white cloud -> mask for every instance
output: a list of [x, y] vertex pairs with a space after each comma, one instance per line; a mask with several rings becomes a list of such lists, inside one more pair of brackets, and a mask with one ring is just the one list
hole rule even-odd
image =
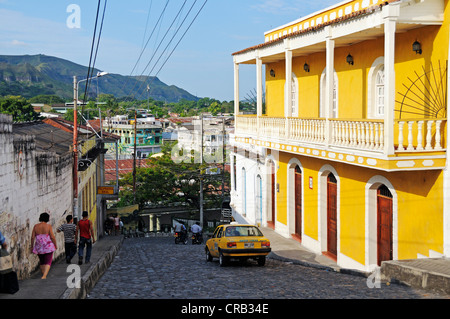
[[15, 39], [11, 41], [11, 44], [14, 46], [28, 46], [28, 44], [26, 42], [22, 41], [20, 41]]

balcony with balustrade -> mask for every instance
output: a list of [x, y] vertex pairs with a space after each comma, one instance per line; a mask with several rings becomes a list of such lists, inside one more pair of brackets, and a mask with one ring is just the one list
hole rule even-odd
[[[328, 159], [345, 161], [354, 158], [354, 162], [360, 164], [367, 164], [372, 167], [388, 170], [412, 168], [437, 168], [445, 164], [446, 144], [446, 118], [440, 118], [394, 120], [394, 127], [393, 154], [385, 154], [384, 120], [350, 119], [300, 118], [286, 117], [273, 117], [250, 115], [237, 115], [235, 126], [235, 141], [251, 144], [282, 151], [289, 151], [293, 153], [301, 153], [305, 155], [323, 157]], [[376, 162], [378, 165], [369, 165]]]

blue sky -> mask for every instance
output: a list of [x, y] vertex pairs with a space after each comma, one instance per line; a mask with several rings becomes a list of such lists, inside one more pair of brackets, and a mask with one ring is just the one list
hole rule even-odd
[[[326, 0], [309, 1], [299, 0], [208, 0], [182, 40], [181, 37], [206, 0], [108, 0], [95, 67], [104, 71], [126, 75], [157, 75], [159, 79], [169, 85], [176, 85], [199, 97], [210, 97], [223, 101], [233, 100], [233, 66], [232, 53], [264, 42], [264, 32], [331, 5], [338, 1]], [[66, 59], [85, 66], [89, 65], [90, 52], [98, 1], [90, 0], [0, 0], [0, 55], [44, 54]], [[241, 97], [244, 97], [255, 88], [256, 78], [254, 66], [242, 66], [240, 73], [240, 85]], [[67, 20], [75, 11], [66, 12], [70, 3], [79, 6], [80, 28], [69, 28]], [[181, 41], [163, 67], [162, 65], [180, 39]], [[156, 24], [167, 2], [167, 6], [158, 25]], [[101, 0], [100, 15], [106, 0]], [[192, 6], [191, 11], [182, 25], [181, 23]], [[175, 18], [184, 3], [179, 18]], [[178, 33], [174, 33], [181, 24]]]

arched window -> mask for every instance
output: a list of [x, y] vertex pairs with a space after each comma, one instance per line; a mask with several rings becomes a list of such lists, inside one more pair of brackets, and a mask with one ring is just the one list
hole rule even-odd
[[291, 115], [293, 117], [298, 117], [298, 101], [297, 97], [298, 93], [298, 85], [296, 76], [293, 73], [291, 84], [291, 108], [292, 106]]
[[[290, 111], [290, 116], [294, 117], [298, 117], [299, 116], [298, 111], [298, 81], [296, 76], [293, 72], [292, 74], [291, 79], [291, 95], [289, 96], [286, 95], [287, 89], [287, 81], [285, 84], [285, 102], [287, 106], [287, 102], [289, 98], [290, 99], [291, 105], [291, 109], [286, 111]], [[267, 94], [266, 96], [266, 101], [267, 99]]]
[[[332, 109], [330, 113], [330, 118], [337, 118], [338, 116], [338, 80], [336, 72], [334, 72], [333, 91], [333, 102]], [[325, 73], [326, 69], [322, 73], [320, 83], [320, 117], [325, 117], [325, 100], [326, 96], [325, 92], [326, 86], [326, 77]]]
[[379, 69], [376, 74], [375, 87], [375, 111], [377, 116], [384, 116], [384, 96], [385, 92], [384, 87], [384, 65], [382, 65]]
[[385, 92], [385, 86], [384, 57], [378, 57], [373, 63], [370, 69], [368, 74], [367, 89], [367, 108], [368, 106], [367, 112], [368, 118], [384, 118]]

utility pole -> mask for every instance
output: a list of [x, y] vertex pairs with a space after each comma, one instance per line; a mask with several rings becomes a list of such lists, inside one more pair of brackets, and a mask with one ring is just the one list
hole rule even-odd
[[74, 218], [78, 218], [79, 222], [78, 209], [78, 145], [77, 141], [78, 137], [77, 124], [77, 107], [78, 101], [77, 82], [77, 78], [75, 75], [73, 78], [74, 94], [74, 98], [73, 115], [74, 119], [73, 126], [73, 214]]
[[137, 132], [137, 113], [135, 109], [134, 126], [134, 143], [133, 162], [133, 191], [134, 205], [136, 202], [136, 152]]
[[225, 146], [225, 122], [223, 117], [222, 120], [222, 201], [224, 200], [225, 194], [224, 184], [225, 170], [225, 163], [226, 157]]
[[202, 168], [203, 162], [203, 113], [201, 116], [201, 138], [200, 161], [200, 223], [203, 229], [204, 226], [203, 209], [203, 178], [202, 174], [203, 166]]

